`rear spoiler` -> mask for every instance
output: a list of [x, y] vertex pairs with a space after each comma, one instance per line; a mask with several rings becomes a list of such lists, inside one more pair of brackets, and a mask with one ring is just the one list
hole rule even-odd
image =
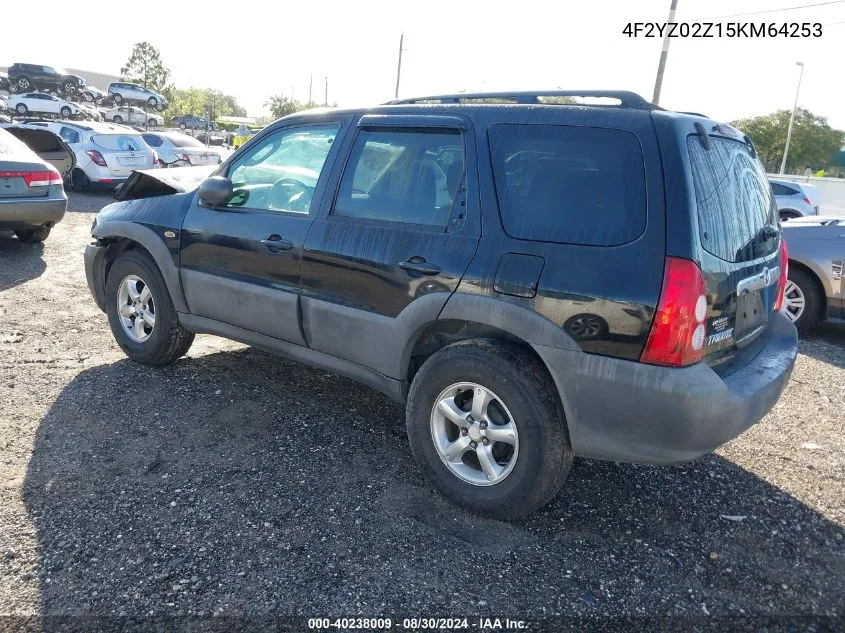
[[115, 190], [114, 196], [116, 200], [121, 201], [190, 192], [198, 189], [199, 185], [217, 169], [219, 165], [207, 165], [180, 168], [139, 170], [133, 171], [127, 180]]

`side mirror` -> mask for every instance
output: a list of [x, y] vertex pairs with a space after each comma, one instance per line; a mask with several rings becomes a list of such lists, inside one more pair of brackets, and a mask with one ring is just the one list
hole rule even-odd
[[214, 206], [226, 203], [232, 197], [234, 192], [232, 183], [229, 178], [221, 176], [214, 176], [206, 179], [200, 184], [199, 191], [199, 199], [209, 205]]

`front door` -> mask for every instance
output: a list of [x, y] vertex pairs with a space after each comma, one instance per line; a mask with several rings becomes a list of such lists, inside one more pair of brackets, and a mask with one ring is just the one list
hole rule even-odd
[[302, 300], [303, 328], [312, 348], [367, 366], [391, 378], [398, 378], [406, 341], [421, 327], [435, 319], [473, 258], [479, 237], [478, 204], [474, 146], [468, 124], [458, 117], [415, 116], [403, 117], [362, 117], [340, 181], [331, 183], [336, 198], [328, 201], [308, 236], [303, 257]]
[[234, 194], [226, 204], [210, 209], [195, 196], [184, 221], [181, 239], [181, 276], [187, 302], [192, 314], [304, 346], [299, 317], [300, 258], [304, 241], [325, 188], [321, 174], [329, 169], [337, 150], [337, 138], [343, 126], [339, 120], [327, 119], [318, 123], [285, 126], [268, 133], [234, 158], [224, 174], [233, 182]]

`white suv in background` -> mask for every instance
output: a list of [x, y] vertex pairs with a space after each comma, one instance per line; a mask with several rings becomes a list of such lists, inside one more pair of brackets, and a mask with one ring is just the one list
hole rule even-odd
[[156, 127], [164, 125], [164, 118], [159, 115], [148, 113], [137, 107], [124, 105], [119, 107], [113, 108], [107, 111], [104, 116], [107, 121], [111, 121], [119, 124], [123, 123], [143, 126]]
[[34, 92], [14, 95], [7, 101], [7, 108], [20, 116], [25, 116], [31, 113], [40, 114], [44, 113], [49, 114], [59, 115], [66, 118], [71, 116], [80, 114], [81, 111], [78, 105], [47, 93]]
[[140, 133], [135, 130], [125, 126], [102, 122], [55, 121], [57, 122], [32, 122], [27, 125], [47, 128], [61, 137], [70, 147], [76, 156], [77, 164], [69, 176], [71, 186], [77, 191], [95, 188], [112, 189], [126, 180], [133, 171], [159, 167], [158, 157], [155, 151], [146, 144]]
[[124, 82], [112, 82], [107, 89], [108, 94], [112, 99], [116, 105], [122, 105], [124, 102], [137, 104], [142, 103], [161, 111], [167, 107], [168, 103], [165, 97], [159, 94], [145, 88], [137, 84]]

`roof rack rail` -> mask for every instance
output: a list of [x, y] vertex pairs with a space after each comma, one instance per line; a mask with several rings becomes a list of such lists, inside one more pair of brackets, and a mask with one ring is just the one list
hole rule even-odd
[[460, 103], [480, 99], [510, 99], [519, 104], [543, 104], [542, 97], [575, 97], [608, 98], [618, 99], [622, 108], [649, 110], [657, 108], [635, 92], [612, 90], [548, 90], [546, 91], [513, 91], [491, 92], [474, 92], [434, 95], [388, 101], [386, 105], [411, 104], [417, 104], [434, 101], [441, 103]]

